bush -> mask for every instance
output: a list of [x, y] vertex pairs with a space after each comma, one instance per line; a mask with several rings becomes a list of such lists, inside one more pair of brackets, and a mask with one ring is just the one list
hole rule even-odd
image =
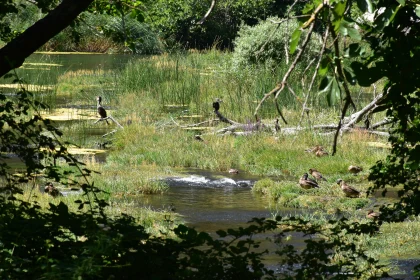
[[[284, 60], [286, 55], [284, 48], [289, 46], [288, 42], [292, 33], [300, 24], [295, 20], [290, 20], [278, 25], [272, 22], [279, 22], [281, 20], [277, 17], [273, 17], [261, 22], [255, 26], [241, 25], [238, 35], [234, 42], [234, 53], [232, 59], [232, 64], [235, 69], [249, 66], [257, 64], [264, 64], [268, 67], [272, 68], [276, 68], [278, 64]], [[318, 34], [313, 33], [310, 41], [307, 47], [310, 51], [305, 53], [303, 60], [307, 60], [311, 57], [311, 53], [320, 51], [321, 46], [321, 42]]]

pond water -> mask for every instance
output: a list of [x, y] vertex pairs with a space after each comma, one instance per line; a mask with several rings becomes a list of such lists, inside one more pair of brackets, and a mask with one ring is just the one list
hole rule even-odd
[[[210, 172], [199, 170], [185, 170], [185, 176], [165, 179], [169, 186], [169, 191], [162, 195], [145, 196], [140, 206], [157, 209], [166, 208], [172, 208], [183, 217], [187, 224], [201, 231], [213, 233], [218, 229], [235, 228], [246, 225], [247, 221], [255, 217], [269, 218], [276, 214], [284, 216], [302, 213], [294, 209], [278, 209], [265, 198], [252, 193], [251, 186], [261, 178], [241, 173], [236, 175], [224, 173]], [[136, 57], [129, 55], [115, 55], [55, 54], [51, 55], [43, 54], [34, 54], [26, 60], [24, 67], [18, 70], [18, 74], [28, 83], [32, 83], [41, 81], [56, 82], [59, 76], [67, 71], [84, 70], [97, 70], [120, 69], [129, 61]], [[93, 128], [87, 132], [79, 133], [75, 132], [72, 137], [80, 144], [88, 137], [98, 138], [108, 131], [103, 126]], [[406, 278], [409, 274], [409, 261], [396, 262]], [[298, 248], [304, 245], [302, 236], [293, 235], [290, 242]], [[97, 157], [98, 161], [106, 160], [106, 153]], [[60, 106], [72, 108], [73, 104], [66, 104], [64, 100]], [[12, 158], [15, 169], [20, 164], [16, 159]], [[261, 241], [269, 235], [261, 235], [257, 237]], [[0, 83], [7, 83], [10, 81], [2, 79]], [[63, 122], [71, 125], [71, 121]], [[3, 87], [0, 92], [6, 92]], [[274, 259], [269, 263], [274, 264]], [[40, 62], [46, 65], [36, 64]]]

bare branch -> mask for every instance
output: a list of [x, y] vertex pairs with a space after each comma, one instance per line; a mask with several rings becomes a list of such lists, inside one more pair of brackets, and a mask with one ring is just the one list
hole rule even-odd
[[214, 7], [216, 3], [216, 0], [212, 0], [212, 1], [211, 5], [209, 9], [202, 19], [196, 24], [199, 24], [200, 25], [204, 23], [207, 18], [210, 14]]
[[372, 125], [371, 128], [374, 129], [375, 129], [381, 126], [392, 123], [394, 120], [391, 118], [385, 118], [385, 119]]

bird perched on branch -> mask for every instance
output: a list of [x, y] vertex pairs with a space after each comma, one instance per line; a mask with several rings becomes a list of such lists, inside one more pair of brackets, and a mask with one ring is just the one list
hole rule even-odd
[[299, 183], [302, 188], [307, 189], [315, 188], [319, 188], [319, 187], [316, 181], [309, 178], [308, 177], [308, 173], [304, 173], [302, 177], [300, 178]]
[[220, 107], [220, 103], [223, 102], [221, 99], [217, 98], [216, 98], [214, 103], [213, 101], [213, 107], [215, 112], [219, 111]]
[[336, 183], [340, 186], [342, 190], [348, 198], [349, 197], [353, 197], [353, 198], [361, 196], [360, 195], [360, 191], [349, 185], [345, 183], [342, 179], [338, 179]]
[[97, 96], [96, 101], [97, 99], [97, 111], [101, 118], [104, 119], [105, 119], [106, 123], [109, 124], [107, 120], [104, 118], [107, 118], [107, 114], [105, 109], [104, 108], [101, 104], [102, 98], [101, 96]]
[[325, 177], [323, 177], [323, 176], [320, 172], [315, 169], [311, 169], [313, 168], [309, 169], [309, 173], [318, 181], [318, 180], [322, 180], [327, 181]]
[[351, 173], [356, 174], [364, 170], [363, 169], [363, 168], [359, 166], [355, 166], [351, 165], [348, 167], [348, 171]]

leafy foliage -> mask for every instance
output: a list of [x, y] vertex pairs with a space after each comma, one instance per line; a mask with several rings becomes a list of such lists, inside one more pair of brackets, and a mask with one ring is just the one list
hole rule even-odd
[[[299, 31], [299, 37], [301, 32], [298, 28], [299, 24], [296, 20], [291, 20], [283, 21], [276, 17], [261, 21], [261, 22], [254, 26], [242, 25], [234, 42], [235, 47], [232, 59], [233, 67], [237, 68], [241, 68], [252, 65], [259, 64], [264, 64], [268, 67], [272, 68], [276, 68], [279, 63], [285, 63], [287, 54], [286, 53], [289, 37], [293, 30]], [[309, 45], [310, 50], [305, 56], [305, 62], [314, 54], [311, 52], [318, 52], [320, 48], [319, 37], [315, 33]], [[298, 42], [293, 40], [297, 35], [293, 34], [292, 37], [292, 42], [295, 42], [294, 48], [296, 48]], [[275, 22], [277, 22], [282, 22], [279, 24]]]
[[147, 9], [145, 21], [159, 31], [170, 49], [178, 44], [183, 47], [190, 48], [204, 49], [216, 45], [221, 48], [232, 48], [232, 43], [242, 22], [246, 24], [252, 25], [258, 22], [258, 19], [278, 15], [282, 13], [287, 4], [282, 1], [269, 0], [251, 1], [246, 1], [238, 0], [232, 1], [224, 0], [218, 1], [210, 15], [202, 25], [196, 24], [206, 13], [210, 5], [211, 1], [177, 0], [165, 1], [167, 0], [159, 0], [157, 1], [145, 1], [145, 5]]

